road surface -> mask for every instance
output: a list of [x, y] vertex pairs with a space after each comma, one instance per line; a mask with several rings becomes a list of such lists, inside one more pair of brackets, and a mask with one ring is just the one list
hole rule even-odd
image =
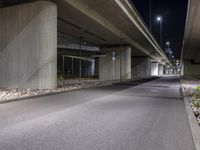
[[136, 86], [132, 83], [114, 85], [110, 86], [76, 91], [50, 96], [26, 100], [4, 104], [0, 104], [0, 150], [194, 150], [194, 145], [192, 139], [190, 129], [187, 120], [183, 101], [180, 95], [180, 86], [177, 77], [167, 77], [140, 84]]

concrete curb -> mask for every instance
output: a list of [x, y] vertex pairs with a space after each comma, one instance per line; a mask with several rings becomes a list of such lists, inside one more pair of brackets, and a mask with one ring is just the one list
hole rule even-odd
[[[144, 80], [148, 78], [143, 78], [145, 79], [134, 79], [125, 81], [121, 81], [121, 82], [117, 80], [115, 81], [111, 81], [113, 82], [105, 81], [109, 83], [104, 83], [104, 81], [102, 85], [98, 85], [85, 87], [73, 89], [60, 91], [50, 93], [38, 95], [30, 96], [21, 97], [17, 98], [2, 100], [0, 100], [0, 104], [2, 104], [14, 102], [23, 100], [27, 100], [29, 99], [42, 97], [54, 95], [59, 94], [70, 92], [81, 90], [93, 88], [101, 87], [105, 86], [114, 85], [117, 83], [122, 83], [120, 84], [124, 83], [129, 82], [133, 81], [131, 82], [142, 80]], [[159, 77], [149, 77], [148, 79], [156, 79]]]
[[181, 81], [180, 83], [181, 87], [180, 90], [183, 97], [186, 111], [187, 116], [191, 131], [193, 139], [194, 144], [195, 146], [195, 150], [200, 150], [200, 128], [196, 118], [192, 109], [189, 103], [189, 101], [187, 97], [185, 97], [183, 93], [184, 93], [184, 90], [182, 86]]
[[18, 101], [31, 99], [34, 98], [44, 97], [54, 95], [65, 93], [70, 92], [81, 90], [87, 89], [100, 87], [112, 85], [114, 83], [109, 83], [107, 84], [92, 86], [85, 87], [73, 89], [60, 91], [50, 93], [38, 95], [30, 96], [21, 97], [17, 98], [2, 100], [1, 99], [0, 104], [2, 104], [14, 102]]

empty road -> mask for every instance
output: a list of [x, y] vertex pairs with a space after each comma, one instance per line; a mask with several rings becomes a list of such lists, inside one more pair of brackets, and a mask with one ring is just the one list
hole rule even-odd
[[122, 84], [90, 89], [76, 91], [50, 96], [26, 100], [4, 104], [0, 104], [0, 150], [194, 150], [194, 147], [183, 101], [180, 94], [180, 86], [177, 77], [167, 77], [136, 85], [132, 83]]

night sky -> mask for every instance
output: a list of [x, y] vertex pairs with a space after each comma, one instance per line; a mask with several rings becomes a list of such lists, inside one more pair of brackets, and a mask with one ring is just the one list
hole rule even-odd
[[[157, 40], [159, 43], [160, 39], [160, 28], [159, 24], [156, 20], [156, 16], [160, 15], [161, 16], [163, 17], [163, 46], [165, 49], [165, 45], [166, 41], [170, 41], [173, 54], [177, 59], [180, 58], [182, 47], [183, 38], [184, 34], [185, 22], [187, 11], [187, 0], [151, 0], [152, 1], [152, 32], [154, 36]], [[132, 1], [136, 7], [148, 27], [149, 25], [149, 0], [132, 0]]]

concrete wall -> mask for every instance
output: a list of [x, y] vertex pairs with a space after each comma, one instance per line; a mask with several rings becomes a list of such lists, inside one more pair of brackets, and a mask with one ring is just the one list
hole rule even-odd
[[[121, 69], [122, 74], [122, 78], [123, 80], [132, 78], [131, 77], [131, 48], [123, 48], [120, 53], [120, 48], [114, 48], [110, 49], [102, 49], [101, 52], [105, 53], [106, 56], [104, 57], [100, 57], [99, 60], [99, 78], [101, 81], [114, 80], [119, 80], [120, 78], [120, 58], [121, 58], [121, 62], [122, 70]], [[115, 57], [113, 57], [113, 52], [115, 53]], [[121, 57], [120, 56], [121, 54]]]
[[200, 64], [195, 64], [188, 60], [184, 60], [183, 68], [183, 72], [184, 76], [187, 76], [200, 77]]
[[57, 69], [56, 65], [57, 61], [57, 8], [55, 4], [51, 2], [45, 1], [40, 1], [26, 4], [10, 7], [0, 9], [0, 86], [3, 87], [21, 88], [40, 89], [51, 89], [56, 87], [57, 83]]
[[151, 75], [154, 76], [158, 76], [159, 70], [158, 68], [159, 64], [160, 63], [152, 62], [151, 63]]
[[150, 58], [146, 57], [132, 57], [131, 61], [132, 75], [134, 77], [143, 77], [150, 76], [151, 74], [151, 65]]

